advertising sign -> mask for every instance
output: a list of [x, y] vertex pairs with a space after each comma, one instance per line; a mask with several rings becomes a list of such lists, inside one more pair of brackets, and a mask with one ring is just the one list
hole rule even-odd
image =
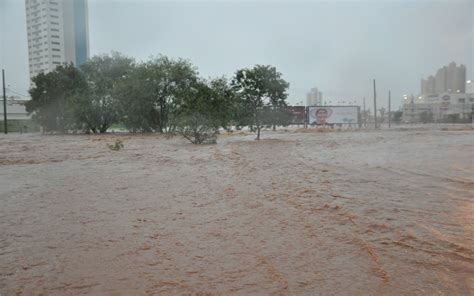
[[358, 111], [359, 107], [355, 106], [312, 106], [308, 108], [308, 116], [309, 124], [323, 125], [330, 124], [358, 124]]
[[305, 107], [303, 106], [287, 106], [289, 107], [285, 107], [285, 111], [286, 111], [292, 114], [292, 118], [291, 123], [294, 124], [304, 124], [305, 120]]

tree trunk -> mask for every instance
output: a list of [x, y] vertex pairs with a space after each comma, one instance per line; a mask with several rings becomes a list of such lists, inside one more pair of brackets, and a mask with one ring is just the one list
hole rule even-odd
[[260, 125], [258, 125], [257, 128], [257, 136], [256, 140], [260, 140]]

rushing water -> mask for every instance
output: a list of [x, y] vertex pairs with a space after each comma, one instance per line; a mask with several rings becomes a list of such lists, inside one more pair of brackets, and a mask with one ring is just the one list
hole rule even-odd
[[[80, 295], [84, 294], [127, 295], [212, 294], [385, 295], [417, 294], [468, 295], [474, 291], [474, 183], [473, 168], [474, 134], [472, 130], [399, 130], [390, 131], [318, 132], [295, 132], [263, 133], [264, 140], [256, 142], [251, 135], [221, 136], [217, 145], [193, 146], [176, 139], [168, 141], [157, 136], [64, 136], [9, 135], [0, 137], [0, 295]], [[118, 137], [124, 141], [125, 149], [115, 152], [106, 148]]]

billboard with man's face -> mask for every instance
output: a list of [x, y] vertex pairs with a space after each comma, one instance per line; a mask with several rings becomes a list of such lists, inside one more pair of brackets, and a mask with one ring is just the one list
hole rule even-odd
[[308, 116], [309, 124], [323, 125], [330, 124], [358, 124], [358, 106], [313, 106], [308, 108]]

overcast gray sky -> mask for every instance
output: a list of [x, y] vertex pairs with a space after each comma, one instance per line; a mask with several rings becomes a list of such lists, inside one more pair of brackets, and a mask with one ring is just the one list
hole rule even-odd
[[[379, 105], [385, 106], [388, 89], [392, 90], [394, 105], [398, 107], [402, 93], [417, 94], [420, 90], [420, 79], [434, 73], [440, 67], [452, 61], [466, 65], [468, 70], [468, 78], [474, 79], [473, 73], [474, 47], [473, 42], [474, 20], [474, 1], [263, 1], [213, 1], [89, 0], [89, 22], [91, 55], [117, 51], [141, 60], [160, 53], [174, 57], [182, 57], [191, 60], [203, 77], [227, 76], [231, 77], [236, 69], [261, 64], [270, 64], [276, 66], [290, 84], [290, 103], [305, 102], [306, 92], [315, 85], [323, 92], [323, 96], [333, 102], [355, 100], [361, 105], [363, 95], [372, 100], [372, 79], [377, 78]], [[29, 79], [25, 12], [23, 0], [0, 0], [0, 66], [6, 69], [9, 89], [26, 95]]]

